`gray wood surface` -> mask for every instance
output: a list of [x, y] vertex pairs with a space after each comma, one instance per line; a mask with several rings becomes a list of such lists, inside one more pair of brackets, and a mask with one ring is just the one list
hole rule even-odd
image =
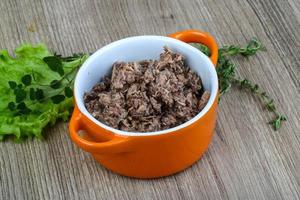
[[150, 0], [146, 1], [130, 0], [0, 0], [0, 48], [12, 49], [23, 42], [44, 42], [52, 49], [65, 55], [75, 52], [91, 52], [115, 40], [129, 36], [148, 34], [165, 35], [179, 30], [193, 28], [210, 32], [216, 39], [219, 45], [230, 44], [244, 44], [254, 36], [262, 40], [268, 51], [249, 59], [237, 58], [236, 62], [239, 74], [259, 84], [273, 96], [278, 106], [287, 116], [288, 120], [278, 132], [274, 132], [266, 123], [270, 118], [256, 99], [244, 92], [234, 89], [223, 98], [220, 104], [218, 121], [213, 141], [208, 151], [201, 160], [185, 171], [170, 177], [153, 180], [140, 180], [123, 177], [110, 172], [94, 161], [92, 157], [75, 146], [68, 136], [67, 123], [60, 123], [45, 131], [45, 141], [29, 140], [20, 144], [9, 141], [0, 144], [0, 199], [6, 200], [11, 199], [300, 199], [300, 97], [299, 93], [300, 65], [300, 0], [294, 0], [225, 0], [214, 0], [210, 1], [200, 0]]

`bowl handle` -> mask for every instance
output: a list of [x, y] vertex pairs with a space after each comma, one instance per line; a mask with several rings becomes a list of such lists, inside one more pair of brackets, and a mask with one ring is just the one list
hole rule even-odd
[[200, 43], [207, 46], [210, 49], [211, 53], [210, 59], [215, 66], [216, 66], [218, 57], [218, 48], [217, 44], [212, 36], [209, 34], [208, 33], [196, 30], [183, 30], [185, 31], [181, 31], [168, 35], [168, 36], [182, 41], [188, 43]]
[[127, 137], [114, 136], [110, 139], [108, 141], [100, 142], [93, 141], [87, 140], [78, 135], [78, 131], [83, 130], [84, 130], [83, 117], [79, 110], [78, 110], [77, 106], [75, 106], [69, 125], [70, 136], [73, 141], [81, 148], [86, 151], [92, 153], [116, 153], [127, 152], [128, 150], [128, 144], [129, 138]]

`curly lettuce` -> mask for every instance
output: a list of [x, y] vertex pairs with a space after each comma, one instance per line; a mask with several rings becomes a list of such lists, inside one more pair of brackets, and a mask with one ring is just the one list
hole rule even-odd
[[[10, 87], [8, 83], [10, 81], [20, 83], [22, 77], [26, 74], [34, 74], [34, 84], [43, 86], [48, 84], [54, 80], [59, 80], [61, 77], [59, 73], [51, 70], [43, 60], [44, 57], [53, 56], [44, 44], [39, 44], [35, 46], [28, 44], [24, 44], [15, 49], [14, 52], [15, 56], [10, 55], [7, 50], [1, 50], [0, 53], [0, 129], [0, 140], [4, 139], [8, 136], [14, 136], [17, 141], [30, 137], [42, 138], [42, 130], [48, 125], [53, 125], [59, 119], [67, 120], [70, 115], [73, 105], [72, 97], [68, 98], [57, 104], [53, 103], [49, 98], [42, 101], [31, 101], [28, 94], [24, 101], [33, 112], [25, 115], [19, 115], [11, 111], [8, 107], [9, 102], [13, 102], [15, 99], [14, 91]], [[76, 58], [62, 61], [65, 73], [71, 72], [68, 79], [62, 81], [62, 85], [76, 76], [76, 71], [87, 57], [86, 55]], [[53, 89], [47, 86], [44, 90], [45, 96], [50, 96], [55, 93], [60, 89]]]

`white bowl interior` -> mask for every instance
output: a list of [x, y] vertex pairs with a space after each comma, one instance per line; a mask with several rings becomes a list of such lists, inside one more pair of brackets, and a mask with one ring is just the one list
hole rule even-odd
[[[172, 38], [160, 36], [137, 36], [135, 37], [126, 38], [112, 43], [100, 49], [88, 58], [78, 72], [75, 81], [74, 91], [77, 105], [80, 111], [95, 123], [117, 134], [133, 136], [142, 136], [162, 134], [171, 132], [189, 125], [194, 122], [202, 116], [208, 111], [217, 95], [218, 87], [218, 81], [215, 68], [209, 58], [197, 49], [188, 44]], [[176, 127], [160, 131], [143, 133], [137, 132], [130, 132], [118, 130], [108, 126], [94, 118], [85, 108], [83, 99], [84, 93], [90, 91], [94, 85], [100, 81], [103, 77], [111, 72], [113, 63], [117, 61], [122, 61], [126, 62], [133, 61], [138, 61], [148, 59], [159, 59], [159, 54], [163, 52], [163, 47], [165, 46], [169, 47], [172, 51], [181, 53], [186, 59], [187, 63], [201, 78], [205, 89], [210, 91], [211, 93], [210, 99], [204, 109], [192, 119]]]

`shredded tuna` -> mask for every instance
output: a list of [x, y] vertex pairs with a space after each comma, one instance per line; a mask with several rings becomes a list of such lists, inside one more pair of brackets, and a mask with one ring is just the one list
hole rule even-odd
[[147, 132], [162, 130], [177, 126], [187, 121], [192, 118], [204, 108], [208, 101], [210, 96], [209, 92], [204, 90], [200, 77], [186, 65], [184, 57], [180, 54], [174, 53], [169, 49], [165, 47], [164, 52], [160, 54], [159, 60], [145, 60], [138, 62], [117, 62], [113, 64], [111, 77], [105, 77], [101, 82], [94, 86], [90, 92], [85, 93], [84, 98], [85, 105], [88, 111], [98, 120], [114, 128], [126, 131]]

